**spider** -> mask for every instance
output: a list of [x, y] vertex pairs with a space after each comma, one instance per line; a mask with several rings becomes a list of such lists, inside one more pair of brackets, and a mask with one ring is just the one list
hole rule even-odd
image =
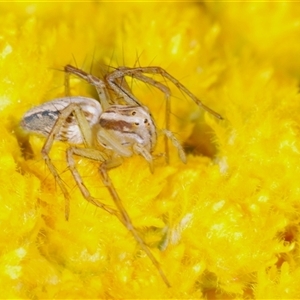
[[[153, 86], [164, 93], [166, 100], [166, 109], [165, 113], [166, 127], [162, 132], [165, 138], [166, 161], [169, 162], [168, 139], [177, 149], [180, 159], [185, 163], [186, 157], [182, 146], [169, 129], [170, 123], [170, 89], [165, 85], [144, 74], [158, 74], [170, 81], [180, 90], [189, 97], [199, 106], [217, 118], [222, 119], [220, 115], [205, 105], [183, 85], [166, 71], [160, 67], [120, 67], [109, 73], [102, 79], [87, 73], [82, 70], [70, 65], [65, 66], [66, 77], [65, 86], [67, 95], [69, 95], [69, 76], [73, 74], [83, 79], [96, 88], [100, 102], [94, 99], [80, 96], [68, 96], [50, 101], [33, 108], [25, 113], [21, 122], [22, 126], [25, 130], [46, 136], [46, 140], [41, 151], [44, 160], [63, 193], [65, 198], [65, 216], [68, 220], [70, 195], [49, 156], [50, 151], [55, 140], [65, 141], [70, 145], [66, 153], [67, 164], [73, 177], [83, 196], [87, 201], [117, 217], [120, 221], [130, 232], [156, 268], [166, 285], [170, 288], [170, 283], [158, 262], [136, 230], [108, 174], [108, 170], [119, 166], [122, 162], [122, 158], [140, 154], [148, 163], [153, 173], [153, 157], [152, 153], [156, 144], [158, 131], [149, 109], [140, 102], [132, 93], [125, 79], [126, 75]], [[81, 176], [76, 167], [74, 155], [100, 162], [99, 172], [103, 183], [107, 188], [115, 204], [116, 209], [109, 207], [92, 196], [84, 184]], [[78, 147], [81, 143], [85, 147]]]

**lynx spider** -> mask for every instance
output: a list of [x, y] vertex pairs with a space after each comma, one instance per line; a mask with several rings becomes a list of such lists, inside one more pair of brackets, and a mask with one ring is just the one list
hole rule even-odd
[[[153, 159], [152, 152], [155, 146], [157, 137], [157, 129], [149, 110], [132, 93], [125, 79], [126, 75], [153, 86], [165, 94], [166, 102], [166, 128], [162, 132], [165, 137], [166, 161], [169, 160], [168, 139], [177, 149], [181, 160], [185, 162], [186, 158], [182, 147], [179, 142], [169, 130], [170, 120], [170, 89], [165, 85], [144, 74], [158, 74], [172, 82], [176, 87], [189, 97], [199, 106], [217, 118], [222, 119], [220, 115], [205, 105], [174, 77], [160, 67], [120, 67], [109, 73], [102, 80], [71, 65], [65, 65], [66, 79], [65, 84], [67, 96], [69, 94], [69, 78], [70, 74], [76, 75], [95, 87], [99, 96], [100, 103], [92, 98], [73, 96], [55, 99], [29, 110], [24, 116], [21, 123], [25, 130], [44, 135], [46, 140], [41, 152], [48, 167], [66, 198], [65, 211], [66, 220], [69, 216], [69, 208], [70, 196], [65, 186], [49, 156], [54, 140], [60, 140], [72, 144], [67, 150], [66, 157], [68, 166], [83, 196], [87, 201], [117, 217], [120, 221], [130, 232], [156, 268], [166, 285], [170, 288], [170, 284], [160, 265], [134, 227], [130, 218], [109, 176], [107, 171], [118, 166], [122, 163], [122, 157], [129, 157], [135, 154], [142, 155], [149, 164], [151, 170], [153, 170]], [[73, 157], [74, 155], [84, 157], [101, 163], [99, 169], [102, 180], [112, 197], [117, 209], [109, 207], [90, 195], [78, 171]], [[73, 145], [84, 144], [85, 148], [80, 148]]]

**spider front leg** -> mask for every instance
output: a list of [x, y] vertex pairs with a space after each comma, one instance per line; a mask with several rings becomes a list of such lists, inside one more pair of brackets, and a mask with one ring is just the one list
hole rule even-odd
[[[122, 163], [121, 159], [117, 157], [113, 159], [109, 160], [105, 160], [106, 158], [104, 154], [100, 151], [95, 149], [82, 148], [70, 147], [67, 152], [67, 159], [70, 170], [82, 194], [85, 199], [98, 207], [103, 209], [111, 214], [115, 215], [133, 236], [142, 249], [147, 255], [153, 264], [157, 269], [160, 275], [167, 286], [170, 287], [170, 284], [164, 273], [161, 268], [160, 265], [152, 253], [147, 246], [134, 227], [130, 218], [108, 174], [107, 170], [118, 166]], [[118, 210], [118, 211], [112, 209], [106, 205], [91, 196], [88, 190], [85, 186], [79, 173], [76, 167], [73, 155], [84, 157], [89, 159], [97, 161], [102, 162], [99, 170], [103, 183], [108, 190]]]
[[127, 67], [120, 67], [115, 71], [109, 74], [108, 76], [113, 82], [117, 78], [128, 76], [130, 76], [144, 82], [149, 84], [161, 90], [161, 86], [169, 90], [169, 88], [163, 85], [149, 77], [142, 74], [152, 74], [156, 75], [156, 74], [160, 75], [164, 78], [168, 79], [171, 82], [181, 91], [189, 97], [200, 107], [215, 117], [219, 119], [223, 119], [223, 117], [219, 114], [204, 104], [178, 80], [170, 74], [164, 69], [160, 67], [156, 66], [150, 66], [148, 67], [137, 67], [133, 68]]

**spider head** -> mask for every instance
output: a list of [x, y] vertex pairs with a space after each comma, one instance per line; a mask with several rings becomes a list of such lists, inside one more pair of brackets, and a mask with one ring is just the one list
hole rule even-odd
[[111, 105], [108, 109], [101, 114], [100, 121], [100, 129], [97, 137], [100, 144], [106, 148], [114, 151], [123, 156], [131, 156], [133, 153], [132, 147], [137, 144], [145, 149], [150, 153], [151, 153], [156, 143], [157, 137], [157, 132], [155, 124], [149, 111], [146, 107], [139, 106], [117, 105]]

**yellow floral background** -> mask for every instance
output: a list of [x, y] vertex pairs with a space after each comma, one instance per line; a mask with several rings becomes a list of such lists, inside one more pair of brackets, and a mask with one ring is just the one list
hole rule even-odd
[[[172, 298], [189, 299], [300, 299], [299, 213], [300, 209], [300, 143], [299, 90], [300, 68], [300, 5], [290, 2], [204, 2], [200, 3], [110, 2], [39, 3], [15, 2], [0, 4], [0, 110], [1, 117], [0, 170], [0, 225], [0, 298], [99, 299], [103, 298], [160, 299]], [[171, 129], [187, 150], [187, 164], [182, 164], [172, 146], [170, 165], [164, 162], [162, 140], [157, 146], [154, 174], [150, 172], [146, 161], [139, 157], [126, 159], [123, 165], [108, 172], [135, 226], [159, 262], [171, 284], [170, 289], [165, 285], [157, 271], [131, 235], [117, 219], [84, 200], [70, 175], [65, 160], [66, 145], [57, 142], [51, 151], [51, 157], [71, 195], [70, 220], [64, 219], [64, 198], [41, 157], [40, 151], [45, 139], [24, 133], [19, 126], [23, 113], [36, 105], [64, 95], [64, 78], [63, 67], [67, 64], [75, 65], [99, 77], [111, 67], [160, 65], [185, 85], [207, 105], [223, 115], [224, 121], [219, 121], [198, 108], [194, 102], [172, 87]], [[134, 94], [150, 109], [160, 129], [164, 126], [164, 96], [152, 87], [139, 82], [132, 82]], [[78, 158], [77, 165], [91, 194], [100, 200], [113, 206], [112, 201], [98, 174], [97, 163]], [[71, 78], [72, 94], [96, 97], [94, 89], [77, 78]]]

